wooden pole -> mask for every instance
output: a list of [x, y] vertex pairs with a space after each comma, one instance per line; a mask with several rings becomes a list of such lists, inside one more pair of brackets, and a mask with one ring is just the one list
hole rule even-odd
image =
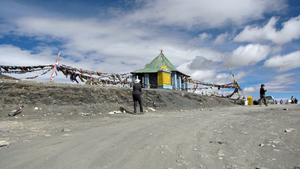
[[59, 51], [55, 64], [53, 68], [53, 71], [50, 77], [49, 82], [51, 82], [52, 78], [53, 75], [56, 69], [56, 65], [58, 62], [58, 61], [61, 51]]

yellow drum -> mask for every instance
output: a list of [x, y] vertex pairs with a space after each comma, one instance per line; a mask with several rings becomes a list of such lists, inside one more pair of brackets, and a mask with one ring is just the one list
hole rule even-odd
[[253, 105], [253, 98], [250, 96], [248, 96], [247, 101], [248, 101], [248, 105]]

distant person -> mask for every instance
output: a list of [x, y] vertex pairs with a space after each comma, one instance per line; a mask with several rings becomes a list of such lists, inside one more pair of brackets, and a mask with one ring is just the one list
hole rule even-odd
[[134, 103], [134, 114], [136, 114], [136, 110], [137, 102], [139, 102], [140, 108], [140, 114], [143, 114], [143, 110], [142, 101], [140, 95], [142, 91], [142, 89], [139, 83], [140, 81], [141, 80], [137, 79], [136, 78], [135, 83], [133, 86], [133, 90], [132, 94]]
[[298, 101], [295, 97], [294, 102], [296, 105]]
[[260, 93], [260, 102], [259, 104], [261, 107], [262, 103], [262, 99], [263, 100], [265, 105], [268, 106], [266, 100], [265, 92], [268, 90], [264, 89], [265, 85], [263, 84], [261, 84]]
[[283, 100], [281, 98], [280, 103], [281, 104], [283, 104]]
[[291, 98], [291, 104], [294, 104], [294, 99], [292, 95]]

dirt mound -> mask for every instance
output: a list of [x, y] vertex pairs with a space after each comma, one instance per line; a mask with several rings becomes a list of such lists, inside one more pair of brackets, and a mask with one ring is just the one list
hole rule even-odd
[[[17, 110], [22, 105], [24, 105], [23, 114], [30, 115], [53, 115], [58, 114], [62, 115], [81, 114], [87, 113], [91, 115], [96, 114], [105, 114], [111, 111], [119, 110], [120, 106], [131, 111], [133, 110], [132, 92], [131, 88], [111, 87], [107, 87], [84, 85], [70, 84], [41, 82], [27, 81], [5, 80], [1, 80], [0, 86], [1, 90], [0, 95], [0, 116], [5, 116], [12, 111]], [[199, 109], [222, 106], [233, 106], [235, 105], [231, 99], [199, 95], [184, 91], [160, 89], [143, 89], [142, 96], [143, 105], [145, 110], [149, 107], [153, 108], [153, 101], [157, 105], [156, 110], [171, 111]]]

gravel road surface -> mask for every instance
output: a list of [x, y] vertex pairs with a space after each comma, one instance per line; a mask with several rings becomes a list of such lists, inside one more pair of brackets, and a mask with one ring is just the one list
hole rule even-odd
[[12, 117], [1, 118], [0, 126], [2, 146], [0, 148], [0, 168], [13, 169], [35, 169], [40, 168], [53, 169], [64, 169], [68, 168], [77, 169], [87, 168], [112, 169], [196, 169], [200, 168], [211, 169], [258, 169], [293, 169], [300, 166], [300, 105], [271, 105], [267, 106], [242, 106], [210, 108], [204, 110], [163, 112], [149, 112], [142, 115], [135, 115], [124, 113], [120, 114], [87, 116], [73, 115], [20, 117], [16, 118]]

